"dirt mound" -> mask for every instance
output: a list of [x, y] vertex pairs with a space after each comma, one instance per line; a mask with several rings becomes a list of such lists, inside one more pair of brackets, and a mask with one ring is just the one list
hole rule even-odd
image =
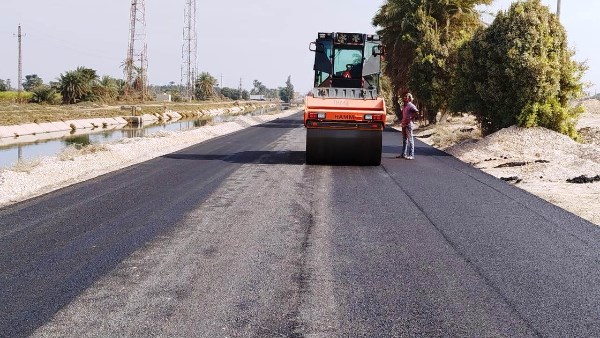
[[600, 128], [585, 127], [579, 130], [578, 131], [580, 138], [582, 143], [594, 144], [595, 145], [600, 146]]
[[580, 102], [580, 103], [585, 109], [586, 113], [596, 114], [600, 114], [600, 100], [594, 99], [587, 99]]
[[515, 126], [511, 126], [490, 135], [478, 141], [458, 144], [447, 149], [445, 151], [459, 158], [469, 158], [468, 162], [478, 162], [490, 157], [499, 157], [507, 159], [513, 159], [518, 158], [523, 161], [534, 161], [543, 157], [558, 157], [569, 151], [578, 145], [576, 142], [565, 135], [541, 127], [529, 128], [520, 128]]
[[541, 127], [529, 128], [521, 128], [513, 126], [499, 131], [475, 142], [465, 142], [451, 147], [445, 150], [454, 156], [479, 168], [497, 177], [512, 177], [517, 176], [523, 182], [543, 181], [552, 182], [563, 182], [578, 175], [587, 175], [594, 176], [600, 173], [600, 148], [594, 145], [578, 143], [567, 136]]

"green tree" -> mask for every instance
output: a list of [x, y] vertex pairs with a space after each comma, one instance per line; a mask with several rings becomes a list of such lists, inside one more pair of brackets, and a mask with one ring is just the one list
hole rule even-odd
[[6, 80], [0, 79], [0, 92], [11, 90], [10, 89], [9, 83], [8, 85]]
[[240, 98], [240, 93], [238, 89], [235, 89], [227, 87], [223, 87], [221, 90], [221, 95], [232, 100], [239, 100]]
[[279, 92], [280, 99], [285, 102], [287, 103], [291, 102], [294, 98], [294, 87], [291, 82], [291, 75], [287, 77], [286, 86], [282, 88]]
[[538, 0], [528, 0], [513, 3], [507, 12], [500, 12], [488, 28], [479, 30], [472, 41], [463, 47], [459, 55], [459, 64], [455, 98], [453, 105], [455, 109], [474, 112], [484, 133], [488, 134], [515, 124], [524, 127], [542, 126], [576, 138], [575, 122], [582, 108], [570, 107], [570, 102], [582, 94], [582, 77], [586, 67], [572, 59], [574, 52], [569, 50], [565, 31], [556, 16]]
[[93, 96], [99, 99], [104, 102], [112, 102], [116, 101], [121, 93], [123, 93], [125, 81], [120, 79], [113, 78], [109, 76], [103, 76], [99, 82], [93, 84], [92, 88]]
[[373, 25], [379, 27], [378, 33], [381, 37], [386, 47], [386, 58], [387, 64], [385, 71], [389, 78], [396, 92], [404, 91], [408, 89], [408, 72], [414, 58], [417, 34], [416, 29], [416, 24], [413, 13], [415, 13], [421, 0], [414, 1], [392, 0], [388, 0], [381, 7], [373, 19]]
[[267, 91], [265, 95], [265, 97], [271, 99], [275, 99], [279, 97], [279, 90], [277, 89], [267, 89]]
[[242, 90], [242, 99], [244, 100], [248, 100], [250, 99], [250, 95], [249, 91], [245, 90]]
[[25, 76], [25, 80], [22, 84], [24, 90], [27, 91], [32, 91], [37, 87], [43, 85], [43, 80], [35, 74], [30, 74], [32, 75], [27, 75]]
[[489, 0], [416, 0], [412, 1], [398, 0], [388, 0], [380, 9], [373, 20], [373, 24], [381, 28], [378, 32], [387, 48], [385, 73], [391, 82], [393, 89], [392, 96], [397, 96], [410, 88], [418, 99], [422, 109], [431, 111], [430, 122], [435, 122], [435, 115], [439, 110], [446, 111], [451, 97], [450, 91], [456, 66], [456, 53], [459, 46], [469, 39], [475, 28], [481, 25], [479, 13], [475, 10], [475, 6], [493, 2]]
[[63, 103], [68, 104], [72, 104], [81, 101], [85, 101], [92, 100], [98, 96], [92, 90], [98, 81], [98, 77], [95, 70], [83, 67], [79, 67], [75, 70], [66, 72], [60, 75], [58, 85], [63, 99]]
[[253, 83], [253, 87], [250, 92], [250, 94], [255, 95], [266, 95], [268, 90], [266, 86], [262, 84], [263, 83], [257, 80], [254, 80]]
[[198, 78], [196, 82], [196, 98], [199, 100], [207, 100], [216, 96], [215, 90], [214, 88], [218, 83], [217, 79], [207, 72], [202, 72]]

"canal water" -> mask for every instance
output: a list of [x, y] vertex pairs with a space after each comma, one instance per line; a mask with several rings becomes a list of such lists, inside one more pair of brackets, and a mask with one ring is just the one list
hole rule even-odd
[[92, 144], [98, 144], [114, 142], [127, 138], [144, 137], [155, 133], [159, 131], [183, 131], [201, 127], [209, 123], [214, 124], [232, 121], [241, 116], [253, 116], [271, 113], [276, 113], [280, 108], [264, 108], [241, 115], [218, 115], [208, 119], [205, 118], [183, 119], [176, 121], [163, 123], [149, 124], [136, 127], [128, 125], [118, 129], [107, 129], [99, 128], [97, 132], [93, 131], [79, 134], [76, 131], [69, 136], [53, 139], [48, 139], [29, 142], [17, 143], [12, 142], [19, 139], [11, 139], [11, 144], [3, 145], [0, 138], [0, 169], [11, 167], [19, 161], [31, 161], [44, 156], [50, 156], [57, 155], [67, 147], [71, 146], [80, 147]]

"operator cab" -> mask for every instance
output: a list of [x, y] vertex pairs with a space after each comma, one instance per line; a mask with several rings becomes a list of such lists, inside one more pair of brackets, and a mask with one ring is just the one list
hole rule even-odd
[[[379, 84], [382, 48], [379, 36], [355, 33], [319, 33], [316, 41], [311, 43], [310, 50], [315, 52], [315, 58], [314, 69], [315, 73], [314, 84], [315, 89], [322, 88], [336, 88], [361, 89], [365, 91], [359, 91], [363, 97], [377, 97]], [[314, 90], [315, 93], [324, 92], [323, 90]], [[327, 90], [329, 97], [331, 91]]]

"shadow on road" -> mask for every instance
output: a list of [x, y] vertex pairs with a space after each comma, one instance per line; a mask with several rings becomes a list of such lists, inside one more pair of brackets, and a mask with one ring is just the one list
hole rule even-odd
[[305, 151], [243, 151], [229, 155], [209, 154], [190, 154], [174, 153], [163, 156], [164, 158], [180, 160], [189, 160], [206, 161], [219, 160], [231, 163], [238, 163], [245, 164], [249, 163], [258, 164], [276, 164], [303, 165], [305, 162]]
[[[415, 155], [418, 156], [451, 156], [451, 155], [418, 141], [415, 141]], [[382, 149], [382, 153], [400, 154], [402, 150], [402, 144], [398, 145], [384, 145]]]
[[252, 128], [286, 128], [290, 129], [299, 128], [303, 127], [303, 121], [302, 119], [286, 118], [280, 118], [282, 119], [277, 119], [269, 122], [256, 125], [251, 127]]

